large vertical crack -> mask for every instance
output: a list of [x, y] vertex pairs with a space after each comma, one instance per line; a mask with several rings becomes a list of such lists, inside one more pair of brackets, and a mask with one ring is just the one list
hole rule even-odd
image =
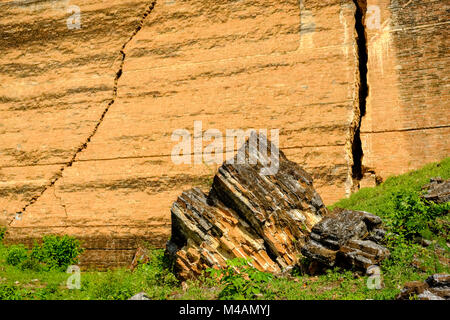
[[359, 108], [357, 118], [357, 124], [352, 137], [352, 157], [353, 159], [352, 170], [353, 188], [357, 188], [361, 179], [363, 178], [364, 171], [362, 166], [363, 152], [360, 131], [362, 119], [366, 112], [366, 103], [368, 95], [368, 84], [367, 77], [368, 69], [367, 65], [368, 61], [367, 36], [365, 26], [365, 19], [367, 7], [367, 0], [353, 0], [356, 7], [355, 14], [355, 29], [357, 37], [356, 39], [357, 49], [359, 82], [358, 85], [358, 106]]
[[[80, 145], [67, 163], [63, 166], [60, 169], [52, 178], [39, 194], [34, 196], [16, 215], [9, 223], [10, 226], [16, 219], [20, 220], [23, 213], [32, 205], [41, 198], [44, 193], [50, 188], [54, 187], [56, 183], [62, 176], [65, 169], [72, 166], [81, 152], [85, 150], [103, 122], [111, 106], [114, 104], [117, 97], [118, 83], [119, 79], [121, 78], [126, 57], [125, 49], [127, 46], [141, 29], [147, 17], [153, 10], [157, 1], [153, 0], [147, 7], [140, 20], [136, 28], [127, 40], [122, 46], [119, 53], [120, 61], [119, 68], [115, 75], [112, 96], [110, 101], [107, 105], [93, 129], [85, 141]], [[66, 210], [65, 205], [64, 208]]]

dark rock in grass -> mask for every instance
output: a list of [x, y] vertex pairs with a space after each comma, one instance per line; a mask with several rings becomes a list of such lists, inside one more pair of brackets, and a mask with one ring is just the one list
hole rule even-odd
[[404, 288], [402, 289], [400, 294], [395, 298], [398, 300], [409, 300], [411, 296], [412, 297], [417, 296], [422, 293], [429, 288], [428, 284], [426, 282], [420, 281], [411, 281], [413, 282], [408, 282], [404, 284]]
[[450, 179], [444, 180], [441, 178], [431, 178], [429, 184], [425, 185], [422, 189], [428, 192], [422, 197], [425, 199], [439, 204], [449, 202], [450, 200]]
[[431, 287], [446, 287], [450, 286], [450, 275], [448, 274], [434, 274], [426, 279], [426, 283]]
[[416, 297], [421, 300], [450, 300], [450, 274], [434, 274], [428, 278], [424, 281], [417, 281], [405, 283], [404, 287], [401, 292], [396, 298], [398, 300], [408, 300], [412, 298]]
[[326, 267], [340, 266], [346, 268], [353, 268], [365, 270], [372, 265], [376, 265], [389, 256], [389, 252], [385, 247], [380, 244], [384, 237], [385, 231], [380, 227], [382, 222], [379, 217], [364, 211], [356, 211], [340, 209], [336, 209], [332, 214], [326, 217], [313, 227], [308, 241], [301, 251], [303, 255], [310, 259], [321, 263]]

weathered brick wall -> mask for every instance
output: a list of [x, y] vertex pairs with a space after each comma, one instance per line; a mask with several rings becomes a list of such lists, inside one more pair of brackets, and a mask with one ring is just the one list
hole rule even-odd
[[361, 130], [364, 154], [363, 163], [367, 171], [372, 171], [379, 177], [384, 179], [391, 175], [401, 173], [418, 168], [429, 162], [438, 161], [450, 155], [449, 137], [450, 133], [449, 76], [449, 36], [448, 32], [450, 4], [444, 1], [369, 1], [369, 4], [379, 5], [381, 14], [381, 29], [367, 29], [369, 55], [368, 72], [369, 94], [367, 104], [367, 112], [363, 119]]

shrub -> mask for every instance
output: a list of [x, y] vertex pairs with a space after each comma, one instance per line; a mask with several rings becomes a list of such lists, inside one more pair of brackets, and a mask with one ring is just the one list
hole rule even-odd
[[95, 298], [101, 300], [124, 300], [128, 299], [133, 296], [136, 292], [132, 282], [130, 278], [130, 272], [127, 271], [123, 272], [114, 272], [108, 271], [105, 275], [105, 277], [99, 281], [90, 283], [91, 289]]
[[148, 255], [150, 260], [145, 264], [139, 266], [136, 272], [142, 274], [146, 281], [148, 285], [173, 286], [177, 285], [178, 281], [173, 272], [173, 263], [170, 259], [165, 253], [164, 249], [154, 249], [149, 251]]
[[418, 193], [409, 191], [411, 192], [397, 192], [392, 194], [391, 200], [393, 204], [391, 212], [387, 216], [387, 223], [391, 231], [399, 235], [403, 235], [406, 239], [411, 239], [415, 236], [420, 235], [433, 227], [435, 219], [448, 211], [448, 204], [440, 205], [421, 199]]
[[242, 258], [235, 258], [237, 259], [228, 260], [226, 269], [220, 270], [209, 268], [207, 271], [222, 284], [225, 285], [219, 295], [219, 299], [236, 299], [240, 300], [245, 299], [252, 299], [266, 292], [268, 283], [273, 277], [270, 273], [261, 272], [248, 264], [252, 261]]
[[42, 264], [35, 260], [36, 259], [29, 258], [25, 260], [19, 265], [19, 266], [22, 271], [29, 270], [35, 271], [36, 272], [45, 271], [45, 269]]
[[0, 242], [3, 241], [4, 238], [6, 234], [6, 227], [0, 227]]
[[78, 257], [83, 251], [79, 242], [76, 238], [67, 235], [61, 236], [52, 235], [48, 236], [44, 236], [41, 245], [35, 243], [31, 253], [31, 258], [37, 261], [44, 263], [48, 269], [51, 269], [65, 271], [69, 265], [76, 264], [78, 261]]
[[47, 284], [46, 287], [42, 288], [39, 288], [34, 294], [34, 299], [47, 300], [48, 300], [52, 299], [55, 294], [57, 294], [58, 290], [58, 285], [56, 284]]
[[21, 244], [19, 245], [11, 245], [8, 249], [6, 258], [6, 262], [11, 265], [16, 266], [18, 266], [29, 258], [29, 255], [27, 249]]
[[21, 300], [22, 298], [21, 292], [20, 291], [16, 286], [8, 284], [0, 284], [0, 300]]

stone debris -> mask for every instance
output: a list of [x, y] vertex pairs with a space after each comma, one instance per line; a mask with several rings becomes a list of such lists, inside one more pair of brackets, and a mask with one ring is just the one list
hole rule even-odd
[[[197, 188], [182, 193], [172, 207], [172, 234], [167, 246], [167, 251], [175, 260], [175, 266], [178, 276], [182, 279], [192, 278], [201, 274], [208, 267], [220, 268], [226, 266], [226, 260], [238, 257], [250, 258], [254, 267], [263, 271], [278, 273], [290, 268], [297, 263], [301, 248], [305, 244], [306, 238], [312, 228], [328, 212], [320, 196], [314, 189], [312, 177], [297, 164], [288, 160], [271, 142], [267, 143], [264, 136], [253, 133], [238, 152], [233, 163], [224, 163], [219, 169], [214, 179], [209, 195]], [[274, 175], [263, 175], [261, 169], [273, 165], [275, 160], [279, 170]], [[246, 162], [242, 165], [237, 161], [240, 155], [245, 155]], [[260, 150], [257, 154], [248, 150]], [[270, 150], [266, 155], [262, 150]], [[274, 153], [279, 155], [277, 162]], [[255, 165], [250, 160], [252, 155]]]
[[424, 282], [420, 281], [416, 281], [405, 283], [404, 287], [401, 292], [396, 298], [398, 300], [408, 300], [412, 298], [416, 297], [420, 300], [450, 300], [450, 274], [434, 274], [427, 278]]
[[151, 300], [147, 295], [145, 292], [141, 292], [128, 299], [129, 300]]
[[312, 231], [306, 244], [301, 251], [304, 256], [325, 267], [330, 267], [339, 266], [347, 268], [353, 267], [361, 270], [365, 270], [372, 265], [376, 265], [389, 256], [389, 252], [385, 247], [380, 244], [386, 232], [380, 228], [382, 222], [380, 218], [368, 212], [336, 209], [332, 214], [326, 217], [313, 227]]
[[144, 264], [148, 262], [149, 262], [148, 250], [144, 248], [140, 247], [138, 247], [129, 268], [131, 271], [135, 270], [138, 265], [140, 264]]
[[429, 184], [425, 185], [422, 189], [428, 192], [422, 197], [425, 199], [439, 204], [449, 202], [450, 200], [450, 179], [445, 180], [439, 177], [435, 178], [431, 178]]

